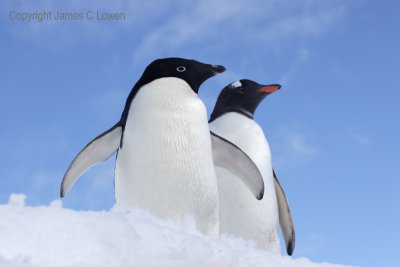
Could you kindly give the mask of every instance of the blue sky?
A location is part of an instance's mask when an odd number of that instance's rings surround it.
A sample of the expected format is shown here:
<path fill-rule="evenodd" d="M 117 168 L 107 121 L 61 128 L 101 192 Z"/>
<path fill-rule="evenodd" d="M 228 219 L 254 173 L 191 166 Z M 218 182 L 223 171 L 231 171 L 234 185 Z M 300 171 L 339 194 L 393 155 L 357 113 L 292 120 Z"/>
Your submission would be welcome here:
<path fill-rule="evenodd" d="M 399 249 L 400 225 L 399 191 L 400 185 L 400 126 L 398 121 L 400 98 L 400 36 L 399 1 L 345 1 L 339 0 L 317 1 L 203 1 L 147 1 L 113 1 L 90 1 L 59 4 L 44 0 L 29 4 L 24 1 L 3 1 L 0 5 L 1 60 L 0 67 L 1 88 L 0 107 L 0 203 L 6 203 L 11 192 L 28 195 L 27 204 L 44 205 L 59 197 L 59 186 L 64 173 L 74 156 L 93 138 L 113 125 L 119 118 L 128 94 L 148 63 L 157 58 L 173 56 L 192 58 L 207 63 L 224 65 L 228 71 L 203 83 L 199 94 L 210 113 L 221 88 L 234 80 L 246 78 L 262 83 L 281 83 L 282 89 L 266 98 L 256 112 L 256 119 L 263 128 L 271 146 L 273 162 L 290 202 L 295 222 L 297 239 L 294 257 L 307 257 L 311 260 L 365 266 L 393 266 L 400 264 L 396 254 Z M 63 201 L 64 208 L 106 210 L 113 205 L 113 172 L 115 156 L 105 163 L 95 166 L 80 179 Z M 11 21 L 8 14 L 12 9 L 21 12 L 47 11 L 84 12 L 90 10 L 106 12 L 125 12 L 126 21 L 24 22 Z"/>

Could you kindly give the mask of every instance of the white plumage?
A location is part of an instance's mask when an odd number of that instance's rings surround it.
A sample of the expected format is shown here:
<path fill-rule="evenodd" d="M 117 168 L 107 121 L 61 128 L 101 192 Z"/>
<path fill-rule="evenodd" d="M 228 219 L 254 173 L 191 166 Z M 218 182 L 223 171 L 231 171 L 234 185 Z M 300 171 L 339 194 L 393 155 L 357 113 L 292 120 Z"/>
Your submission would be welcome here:
<path fill-rule="evenodd" d="M 219 190 L 220 208 L 220 233 L 229 233 L 243 238 L 247 240 L 254 240 L 258 247 L 269 251 L 273 253 L 280 253 L 280 246 L 278 229 L 279 225 L 279 216 L 272 169 L 270 149 L 268 143 L 260 126 L 253 120 L 237 112 L 228 112 L 217 118 L 209 124 L 211 130 L 239 147 L 254 161 L 262 175 L 264 180 L 264 198 L 260 201 L 255 199 L 239 178 L 224 168 L 216 167 L 216 171 Z"/>
<path fill-rule="evenodd" d="M 134 205 L 149 209 L 160 217 L 169 217 L 181 222 L 186 213 L 192 213 L 196 219 L 199 229 L 205 234 L 218 235 L 218 194 L 217 185 L 213 163 L 210 137 L 205 106 L 188 84 L 182 79 L 169 77 L 157 79 L 143 86 L 132 101 L 123 135 L 123 142 L 118 154 L 115 171 L 115 195 L 117 204 L 127 207 Z"/>

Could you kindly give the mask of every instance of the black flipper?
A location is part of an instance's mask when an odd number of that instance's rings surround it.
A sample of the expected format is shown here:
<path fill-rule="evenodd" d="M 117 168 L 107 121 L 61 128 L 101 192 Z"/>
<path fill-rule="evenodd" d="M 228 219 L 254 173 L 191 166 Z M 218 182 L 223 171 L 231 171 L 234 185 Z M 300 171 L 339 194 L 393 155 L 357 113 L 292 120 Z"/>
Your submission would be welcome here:
<path fill-rule="evenodd" d="M 98 163 L 104 161 L 110 157 L 119 147 L 121 139 L 122 132 L 122 128 L 118 123 L 110 129 L 98 136 L 82 149 L 72 162 L 69 167 L 63 178 L 60 191 L 60 196 L 64 197 L 81 175 L 85 173 L 89 168 Z"/>
<path fill-rule="evenodd" d="M 263 198 L 264 190 L 264 183 L 263 178 L 260 172 L 255 164 L 247 154 L 242 151 L 239 147 L 227 140 L 210 131 L 212 144 L 213 156 L 214 165 L 222 167 L 230 171 L 237 176 L 241 178 L 242 182 L 245 184 L 258 200 L 260 200 Z"/>
<path fill-rule="evenodd" d="M 287 254 L 292 255 L 295 245 L 295 232 L 293 219 L 287 198 L 274 170 L 273 168 L 274 182 L 275 188 L 278 205 L 279 215 L 279 221 L 280 225 L 284 238 L 286 246 Z"/>

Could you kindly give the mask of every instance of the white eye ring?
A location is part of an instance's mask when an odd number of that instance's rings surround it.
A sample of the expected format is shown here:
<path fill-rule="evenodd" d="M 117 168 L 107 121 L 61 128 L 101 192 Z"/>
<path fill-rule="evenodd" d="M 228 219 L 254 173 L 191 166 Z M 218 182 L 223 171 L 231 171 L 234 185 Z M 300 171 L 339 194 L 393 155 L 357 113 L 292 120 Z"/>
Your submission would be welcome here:
<path fill-rule="evenodd" d="M 179 72 L 183 72 L 187 69 L 186 68 L 185 66 L 179 66 L 179 68 L 178 66 L 176 70 Z"/>

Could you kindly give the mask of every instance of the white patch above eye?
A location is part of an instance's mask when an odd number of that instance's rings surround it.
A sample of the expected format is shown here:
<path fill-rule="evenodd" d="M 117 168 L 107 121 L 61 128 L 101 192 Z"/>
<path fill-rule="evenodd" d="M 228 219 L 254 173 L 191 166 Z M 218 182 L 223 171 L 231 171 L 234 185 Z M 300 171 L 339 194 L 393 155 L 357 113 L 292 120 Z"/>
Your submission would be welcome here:
<path fill-rule="evenodd" d="M 186 68 L 185 66 L 179 66 L 179 68 L 178 66 L 176 70 L 179 72 L 183 72 L 187 69 Z"/>
<path fill-rule="evenodd" d="M 233 88 L 237 88 L 242 86 L 241 82 L 240 81 L 239 79 L 238 81 L 236 81 L 232 83 L 231 83 L 230 87 Z"/>

